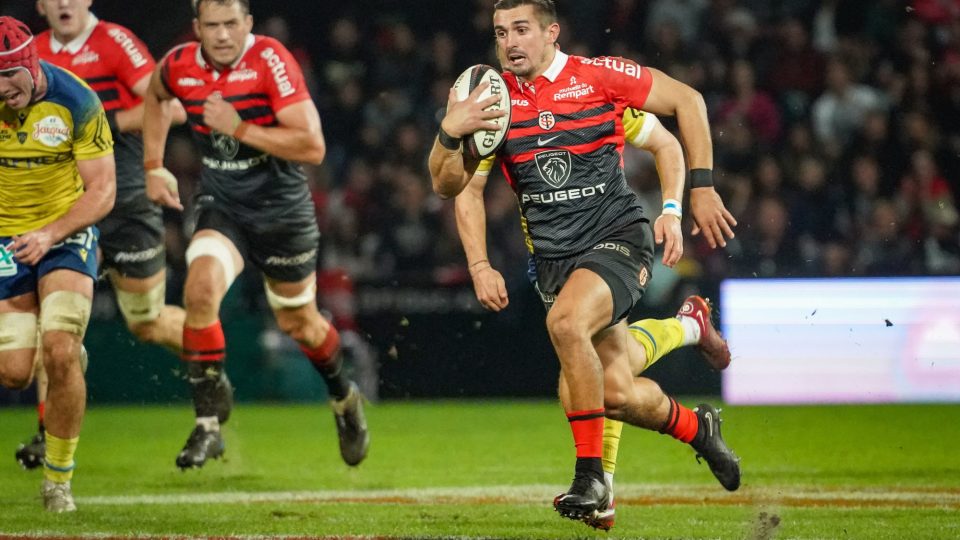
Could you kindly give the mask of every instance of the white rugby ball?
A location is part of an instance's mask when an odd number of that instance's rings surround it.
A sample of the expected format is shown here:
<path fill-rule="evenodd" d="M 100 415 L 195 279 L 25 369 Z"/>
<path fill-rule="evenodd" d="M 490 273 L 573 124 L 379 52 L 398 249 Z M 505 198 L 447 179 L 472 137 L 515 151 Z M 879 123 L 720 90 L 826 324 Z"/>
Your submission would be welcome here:
<path fill-rule="evenodd" d="M 497 70 L 488 65 L 478 64 L 464 70 L 454 84 L 457 100 L 462 101 L 468 98 L 471 92 L 484 81 L 490 85 L 480 95 L 477 101 L 482 101 L 494 95 L 500 99 L 486 110 L 505 110 L 507 115 L 491 120 L 500 126 L 495 130 L 482 130 L 463 136 L 464 153 L 476 159 L 483 159 L 495 153 L 506 140 L 510 124 L 511 103 L 506 83 Z"/>

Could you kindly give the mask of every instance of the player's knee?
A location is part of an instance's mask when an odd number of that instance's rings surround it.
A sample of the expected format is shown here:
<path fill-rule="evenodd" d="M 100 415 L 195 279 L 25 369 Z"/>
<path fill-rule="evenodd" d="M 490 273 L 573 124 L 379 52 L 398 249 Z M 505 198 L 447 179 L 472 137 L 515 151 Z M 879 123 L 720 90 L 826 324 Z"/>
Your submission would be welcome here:
<path fill-rule="evenodd" d="M 160 342 L 161 333 L 159 326 L 159 319 L 146 322 L 135 322 L 127 321 L 127 326 L 129 330 L 140 342 L 147 343 L 156 344 Z"/>
<path fill-rule="evenodd" d="M 611 419 L 623 421 L 626 415 L 627 408 L 630 400 L 628 393 L 618 390 L 605 388 L 604 395 L 604 407 L 606 416 Z"/>
<path fill-rule="evenodd" d="M 34 352 L 37 346 L 37 335 L 38 317 L 32 313 L 19 313 L 9 312 L 0 314 L 0 384 L 11 389 L 22 389 L 28 386 L 32 381 Z"/>
<path fill-rule="evenodd" d="M 582 328 L 571 310 L 559 309 L 556 306 L 548 312 L 547 316 L 546 325 L 551 339 L 555 344 L 577 339 L 582 331 Z"/>
<path fill-rule="evenodd" d="M 69 377 L 74 370 L 81 372 L 80 359 L 81 344 L 78 339 L 63 332 L 52 332 L 44 334 L 43 339 L 44 365 L 48 378 L 52 381 L 62 381 Z"/>
<path fill-rule="evenodd" d="M 187 311 L 191 313 L 217 313 L 219 310 L 220 295 L 216 293 L 215 283 L 213 279 L 206 276 L 200 276 L 196 277 L 192 276 L 190 281 L 185 285 L 184 296 L 184 306 Z"/>
<path fill-rule="evenodd" d="M 34 370 L 32 359 L 33 354 L 22 354 L 0 353 L 0 384 L 5 387 L 15 390 L 21 390 L 27 388 L 31 383 L 33 378 Z"/>

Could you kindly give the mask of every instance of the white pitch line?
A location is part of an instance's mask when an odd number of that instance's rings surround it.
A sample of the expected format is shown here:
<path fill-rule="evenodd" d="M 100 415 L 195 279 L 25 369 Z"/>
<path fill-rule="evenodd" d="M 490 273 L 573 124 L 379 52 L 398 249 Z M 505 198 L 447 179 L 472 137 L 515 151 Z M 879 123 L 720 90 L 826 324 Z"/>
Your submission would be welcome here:
<path fill-rule="evenodd" d="M 268 492 L 213 492 L 207 493 L 93 496 L 76 498 L 78 505 L 119 505 L 234 504 L 285 502 L 390 502 L 405 501 L 419 503 L 492 502 L 511 504 L 541 504 L 566 488 L 560 485 L 537 484 L 510 486 L 478 486 L 361 490 L 286 491 Z M 617 499 L 626 500 L 637 498 L 689 499 L 691 503 L 734 501 L 791 505 L 791 501 L 847 501 L 851 503 L 898 504 L 925 503 L 929 505 L 960 506 L 960 490 L 873 488 L 854 488 L 834 487 L 822 489 L 768 486 L 754 488 L 747 486 L 732 494 L 723 491 L 719 488 L 705 490 L 702 485 L 682 485 L 618 484 L 616 488 Z"/>

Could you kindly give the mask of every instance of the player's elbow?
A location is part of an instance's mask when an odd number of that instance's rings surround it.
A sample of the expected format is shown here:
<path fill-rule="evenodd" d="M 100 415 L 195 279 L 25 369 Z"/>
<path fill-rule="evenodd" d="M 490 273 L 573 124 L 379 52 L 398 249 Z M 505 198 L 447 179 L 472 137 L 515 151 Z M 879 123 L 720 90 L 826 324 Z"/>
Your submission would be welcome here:
<path fill-rule="evenodd" d="M 106 217 L 114 207 L 116 199 L 116 185 L 115 178 L 111 178 L 103 183 L 104 185 L 100 192 L 100 196 L 98 199 L 98 208 L 100 215 L 100 219 Z"/>
<path fill-rule="evenodd" d="M 441 175 L 432 175 L 433 192 L 442 199 L 448 199 L 456 197 L 460 193 L 461 189 L 457 182 L 446 179 Z"/>
<path fill-rule="evenodd" d="M 705 115 L 707 109 L 704 97 L 699 91 L 687 85 L 687 90 L 683 96 L 683 106 L 702 111 Z"/>
<path fill-rule="evenodd" d="M 314 138 L 309 146 L 306 150 L 303 161 L 306 163 L 314 165 L 320 165 L 324 160 L 326 152 L 326 145 L 322 138 Z"/>

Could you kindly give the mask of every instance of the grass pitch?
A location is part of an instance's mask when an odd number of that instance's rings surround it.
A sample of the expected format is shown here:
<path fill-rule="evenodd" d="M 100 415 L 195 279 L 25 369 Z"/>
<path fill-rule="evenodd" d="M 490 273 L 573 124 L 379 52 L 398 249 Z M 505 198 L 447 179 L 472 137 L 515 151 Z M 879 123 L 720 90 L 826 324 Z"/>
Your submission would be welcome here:
<path fill-rule="evenodd" d="M 655 433 L 625 428 L 617 477 L 617 525 L 607 534 L 557 516 L 551 508 L 551 498 L 569 484 L 574 456 L 571 435 L 558 405 L 552 402 L 444 401 L 386 403 L 367 407 L 372 439 L 370 457 L 355 470 L 340 462 L 332 416 L 325 405 L 239 405 L 225 431 L 228 446 L 225 459 L 182 474 L 173 461 L 192 426 L 191 407 L 91 407 L 78 450 L 74 491 L 80 511 L 70 515 L 46 515 L 39 497 L 40 472 L 19 470 L 12 457 L 16 442 L 28 436 L 34 424 L 32 409 L 0 409 L 0 472 L 0 536 L 176 537 L 211 536 L 222 537 L 459 538 L 791 538 L 933 539 L 960 538 L 960 465 L 955 457 L 960 438 L 954 422 L 960 407 L 953 405 L 800 407 L 732 407 L 724 410 L 724 437 L 743 459 L 743 487 L 736 493 L 725 492 L 687 446 Z"/>

